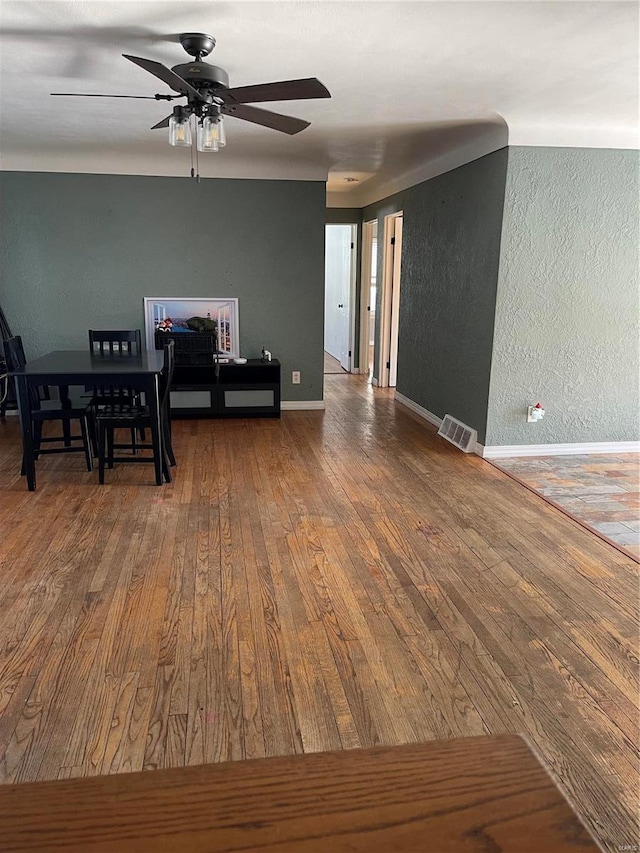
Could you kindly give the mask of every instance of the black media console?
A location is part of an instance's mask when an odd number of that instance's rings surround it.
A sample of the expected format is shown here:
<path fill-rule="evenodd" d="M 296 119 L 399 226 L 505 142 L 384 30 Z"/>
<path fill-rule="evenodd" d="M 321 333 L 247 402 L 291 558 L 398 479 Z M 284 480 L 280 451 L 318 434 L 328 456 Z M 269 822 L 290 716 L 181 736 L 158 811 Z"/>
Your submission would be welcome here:
<path fill-rule="evenodd" d="M 251 359 L 245 364 L 176 364 L 171 390 L 171 411 L 174 418 L 189 417 L 280 417 L 280 364 L 278 360 L 267 362 L 260 359 Z"/>
<path fill-rule="evenodd" d="M 280 364 L 278 360 L 266 361 L 253 358 L 242 364 L 217 362 L 217 334 L 212 331 L 188 332 L 164 332 L 157 330 L 155 334 L 155 347 L 160 350 L 169 339 L 175 342 L 175 367 L 170 396 L 172 415 L 177 418 L 234 417 L 280 417 Z"/>

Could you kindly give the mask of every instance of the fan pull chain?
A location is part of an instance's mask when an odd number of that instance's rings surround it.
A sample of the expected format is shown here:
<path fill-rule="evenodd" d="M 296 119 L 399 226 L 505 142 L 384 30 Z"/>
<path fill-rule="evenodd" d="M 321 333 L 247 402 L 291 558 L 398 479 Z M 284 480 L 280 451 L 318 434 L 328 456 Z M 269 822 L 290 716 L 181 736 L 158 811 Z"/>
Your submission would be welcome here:
<path fill-rule="evenodd" d="M 192 140 L 190 150 L 191 166 L 190 175 L 191 173 L 191 178 L 195 178 L 194 161 L 194 144 L 193 133 L 192 136 Z"/>
<path fill-rule="evenodd" d="M 191 178 L 196 178 L 198 184 L 200 184 L 199 165 L 199 159 L 197 147 L 197 117 L 194 117 L 194 122 L 195 126 L 192 135 L 192 142 L 190 151 L 191 155 Z M 195 151 L 195 170 L 194 167 L 194 149 Z"/>

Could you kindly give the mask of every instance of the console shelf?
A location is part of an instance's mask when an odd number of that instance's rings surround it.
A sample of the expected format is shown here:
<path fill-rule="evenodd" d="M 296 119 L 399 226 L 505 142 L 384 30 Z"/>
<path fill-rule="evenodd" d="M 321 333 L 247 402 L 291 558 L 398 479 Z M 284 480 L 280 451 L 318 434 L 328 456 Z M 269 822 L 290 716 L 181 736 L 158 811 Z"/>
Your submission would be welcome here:
<path fill-rule="evenodd" d="M 240 417 L 280 417 L 280 364 L 278 360 L 267 362 L 257 359 L 251 359 L 245 364 L 176 364 L 171 390 L 171 413 L 174 418 Z"/>

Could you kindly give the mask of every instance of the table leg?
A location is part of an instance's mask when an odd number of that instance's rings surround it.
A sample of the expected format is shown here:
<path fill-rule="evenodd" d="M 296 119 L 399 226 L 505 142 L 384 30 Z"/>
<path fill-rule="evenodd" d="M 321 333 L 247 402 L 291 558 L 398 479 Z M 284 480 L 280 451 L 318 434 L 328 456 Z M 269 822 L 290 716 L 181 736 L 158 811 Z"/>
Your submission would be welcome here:
<path fill-rule="evenodd" d="M 65 385 L 58 386 L 58 391 L 62 408 L 71 407 L 71 404 L 69 398 L 69 386 Z M 71 421 L 65 418 L 62 422 L 62 427 L 65 447 L 71 447 Z"/>
<path fill-rule="evenodd" d="M 31 425 L 31 413 L 29 396 L 28 381 L 25 375 L 15 375 L 16 392 L 22 436 L 23 448 L 23 468 L 27 478 L 28 488 L 30 491 L 34 491 L 36 486 L 35 463 L 33 448 L 32 432 Z"/>
<path fill-rule="evenodd" d="M 164 451 L 162 441 L 162 433 L 160 417 L 159 394 L 159 379 L 157 374 L 154 374 L 149 384 L 146 394 L 150 417 L 150 427 L 152 442 L 154 453 L 154 465 L 157 485 L 163 485 L 163 477 L 162 462 Z"/>

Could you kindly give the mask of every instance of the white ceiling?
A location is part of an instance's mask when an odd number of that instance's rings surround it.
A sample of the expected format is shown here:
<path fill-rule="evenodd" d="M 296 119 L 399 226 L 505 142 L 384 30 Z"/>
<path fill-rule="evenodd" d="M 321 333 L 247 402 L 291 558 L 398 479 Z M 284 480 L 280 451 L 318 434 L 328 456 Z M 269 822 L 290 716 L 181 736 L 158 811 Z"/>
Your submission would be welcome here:
<path fill-rule="evenodd" d="M 123 52 L 158 60 L 170 67 L 188 59 L 176 38 L 181 31 L 210 32 L 218 43 L 208 60 L 227 69 L 232 86 L 317 75 L 331 91 L 333 99 L 273 104 L 272 109 L 311 120 L 312 126 L 294 138 L 230 118 L 227 122 L 228 146 L 218 154 L 200 155 L 202 176 L 328 179 L 330 203 L 342 206 L 360 205 L 509 144 L 636 148 L 638 144 L 638 5 L 634 2 L 509 2 L 455 2 L 322 2 L 201 2 L 197 0 L 110 2 L 3 0 L 0 6 L 0 164 L 3 169 L 159 175 L 188 175 L 189 152 L 169 147 L 165 131 L 148 128 L 171 111 L 163 102 L 48 97 L 50 92 L 92 92 L 151 95 L 169 89 L 121 56 Z"/>

